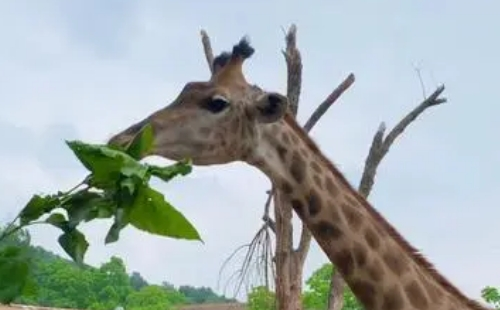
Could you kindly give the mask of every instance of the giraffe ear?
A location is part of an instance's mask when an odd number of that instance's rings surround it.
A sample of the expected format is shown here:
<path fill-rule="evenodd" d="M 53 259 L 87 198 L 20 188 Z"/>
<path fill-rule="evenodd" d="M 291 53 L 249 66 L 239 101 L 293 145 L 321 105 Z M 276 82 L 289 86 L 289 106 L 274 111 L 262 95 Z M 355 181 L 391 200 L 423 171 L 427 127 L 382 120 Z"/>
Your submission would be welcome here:
<path fill-rule="evenodd" d="M 266 93 L 263 95 L 249 107 L 252 111 L 252 115 L 255 116 L 257 121 L 263 123 L 270 123 L 278 121 L 284 116 L 287 110 L 288 106 L 288 99 L 284 96 L 277 93 Z"/>

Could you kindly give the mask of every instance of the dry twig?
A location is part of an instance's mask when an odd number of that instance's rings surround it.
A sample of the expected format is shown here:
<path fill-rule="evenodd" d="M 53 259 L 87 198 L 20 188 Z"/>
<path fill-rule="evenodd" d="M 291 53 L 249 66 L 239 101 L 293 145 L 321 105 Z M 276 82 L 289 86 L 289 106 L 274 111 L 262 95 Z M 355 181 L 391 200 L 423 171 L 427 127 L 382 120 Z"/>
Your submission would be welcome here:
<path fill-rule="evenodd" d="M 441 85 L 427 98 L 423 101 L 410 112 L 384 137 L 386 127 L 384 122 L 382 122 L 374 136 L 371 148 L 365 161 L 365 169 L 358 188 L 359 192 L 366 197 L 368 196 L 372 188 L 377 167 L 395 141 L 413 121 L 427 109 L 427 108 L 447 102 L 447 98 L 439 98 L 445 89 L 444 85 Z"/>

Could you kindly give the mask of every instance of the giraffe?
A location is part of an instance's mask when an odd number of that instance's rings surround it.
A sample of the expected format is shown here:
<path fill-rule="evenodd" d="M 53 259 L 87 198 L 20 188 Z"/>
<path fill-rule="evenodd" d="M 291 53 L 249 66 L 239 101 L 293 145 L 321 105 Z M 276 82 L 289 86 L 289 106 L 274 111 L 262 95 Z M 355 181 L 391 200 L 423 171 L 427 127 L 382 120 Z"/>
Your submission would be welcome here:
<path fill-rule="evenodd" d="M 194 165 L 218 165 L 238 161 L 244 162 L 258 169 L 267 176 L 291 204 L 295 212 L 306 225 L 331 262 L 335 265 L 355 295 L 367 310 L 488 310 L 483 305 L 467 297 L 432 266 L 420 252 L 407 242 L 400 233 L 349 184 L 345 177 L 321 151 L 317 145 L 298 124 L 289 111 L 287 98 L 276 92 L 269 92 L 247 82 L 243 73 L 243 63 L 254 54 L 254 49 L 244 36 L 233 48 L 231 53 L 225 52 L 214 59 L 213 72 L 209 81 L 188 82 L 173 102 L 112 137 L 107 143 L 125 147 L 146 124 L 152 125 L 155 146 L 143 157 L 154 155 L 173 160 L 190 158 Z"/>

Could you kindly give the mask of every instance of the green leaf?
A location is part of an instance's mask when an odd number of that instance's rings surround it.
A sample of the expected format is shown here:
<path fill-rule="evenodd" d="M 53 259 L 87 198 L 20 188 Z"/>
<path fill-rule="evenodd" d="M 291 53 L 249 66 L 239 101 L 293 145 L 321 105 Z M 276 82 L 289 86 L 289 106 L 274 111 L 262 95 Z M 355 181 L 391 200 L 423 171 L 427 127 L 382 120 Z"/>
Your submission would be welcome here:
<path fill-rule="evenodd" d="M 62 234 L 58 239 L 58 242 L 68 255 L 78 264 L 83 264 L 84 256 L 88 248 L 88 243 L 85 237 L 82 233 L 75 229 Z"/>
<path fill-rule="evenodd" d="M 20 212 L 20 221 L 21 225 L 25 225 L 30 222 L 36 220 L 44 214 L 50 212 L 58 206 L 60 202 L 59 198 L 55 196 L 51 195 L 42 196 L 38 195 L 34 195 L 27 204 Z"/>
<path fill-rule="evenodd" d="M 92 174 L 90 182 L 94 186 L 102 188 L 114 188 L 121 175 L 129 177 L 134 176 L 140 179 L 147 179 L 147 167 L 142 165 L 130 156 L 123 152 L 104 145 L 98 145 L 88 144 L 78 141 L 66 141 L 67 144 L 81 162 Z"/>
<path fill-rule="evenodd" d="M 16 298 L 21 295 L 25 289 L 30 271 L 30 259 L 25 249 L 17 246 L 9 246 L 0 250 L 0 303 L 7 304 L 11 303 Z"/>
<path fill-rule="evenodd" d="M 150 173 L 166 182 L 170 181 L 170 180 L 179 175 L 184 176 L 192 172 L 192 167 L 190 161 L 180 161 L 172 165 L 165 167 L 161 167 L 153 165 L 149 165 L 148 168 Z"/>
<path fill-rule="evenodd" d="M 101 199 L 97 200 L 95 200 L 91 210 L 86 216 L 84 220 L 86 222 L 92 221 L 94 219 L 103 219 L 110 218 L 114 215 L 117 208 L 117 204 L 109 198 L 107 197 L 102 197 Z"/>
<path fill-rule="evenodd" d="M 145 186 L 138 189 L 136 199 L 129 212 L 128 217 L 130 224 L 139 229 L 145 231 L 155 234 L 179 239 L 198 240 L 202 241 L 200 235 L 192 224 L 178 211 L 170 204 L 164 200 L 164 195 L 149 187 Z"/>
<path fill-rule="evenodd" d="M 119 236 L 120 234 L 121 228 L 118 224 L 114 223 L 113 223 L 108 231 L 108 232 L 105 238 L 105 244 L 113 243 L 119 240 Z"/>
<path fill-rule="evenodd" d="M 63 231 L 68 229 L 68 222 L 63 214 L 59 213 L 54 213 L 52 214 L 44 221 L 50 224 L 63 230 Z"/>
<path fill-rule="evenodd" d="M 120 187 L 121 189 L 125 189 L 128 193 L 129 195 L 133 195 L 135 193 L 136 185 L 137 182 L 133 182 L 135 181 L 131 178 L 122 178 L 124 179 L 120 180 Z"/>
<path fill-rule="evenodd" d="M 153 131 L 151 125 L 147 123 L 141 130 L 134 138 L 133 140 L 127 148 L 125 152 L 133 158 L 137 160 L 147 155 L 152 150 L 153 144 Z"/>
<path fill-rule="evenodd" d="M 124 208 L 117 208 L 115 212 L 114 222 L 110 228 L 105 238 L 105 244 L 113 243 L 114 242 L 118 241 L 121 230 L 128 225 L 128 222 L 126 214 Z"/>
<path fill-rule="evenodd" d="M 80 224 L 83 221 L 89 221 L 96 218 L 110 218 L 114 213 L 114 206 L 117 206 L 103 193 L 93 192 L 86 190 L 82 190 L 73 194 L 64 202 L 63 206 L 68 213 L 69 222 L 69 226 L 73 228 Z"/>

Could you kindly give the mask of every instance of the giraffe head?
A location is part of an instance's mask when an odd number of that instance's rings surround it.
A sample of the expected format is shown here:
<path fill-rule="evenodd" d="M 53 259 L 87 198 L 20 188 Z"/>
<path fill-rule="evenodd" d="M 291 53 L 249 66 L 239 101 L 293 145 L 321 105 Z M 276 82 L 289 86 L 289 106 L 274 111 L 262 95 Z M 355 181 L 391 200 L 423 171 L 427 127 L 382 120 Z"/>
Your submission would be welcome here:
<path fill-rule="evenodd" d="M 190 158 L 195 165 L 204 165 L 221 164 L 250 158 L 259 141 L 261 134 L 261 128 L 267 124 L 280 121 L 287 112 L 288 101 L 286 97 L 274 92 L 265 92 L 258 87 L 248 84 L 243 74 L 242 69 L 243 64 L 255 51 L 244 37 L 233 49 L 231 53 L 223 53 L 214 60 L 212 77 L 207 81 L 199 81 L 187 83 L 173 102 L 167 106 L 151 114 L 144 119 L 115 135 L 109 140 L 109 144 L 124 146 L 128 144 L 139 131 L 147 124 L 151 125 L 154 137 L 154 145 L 150 153 L 143 156 L 155 155 L 174 160 Z"/>

